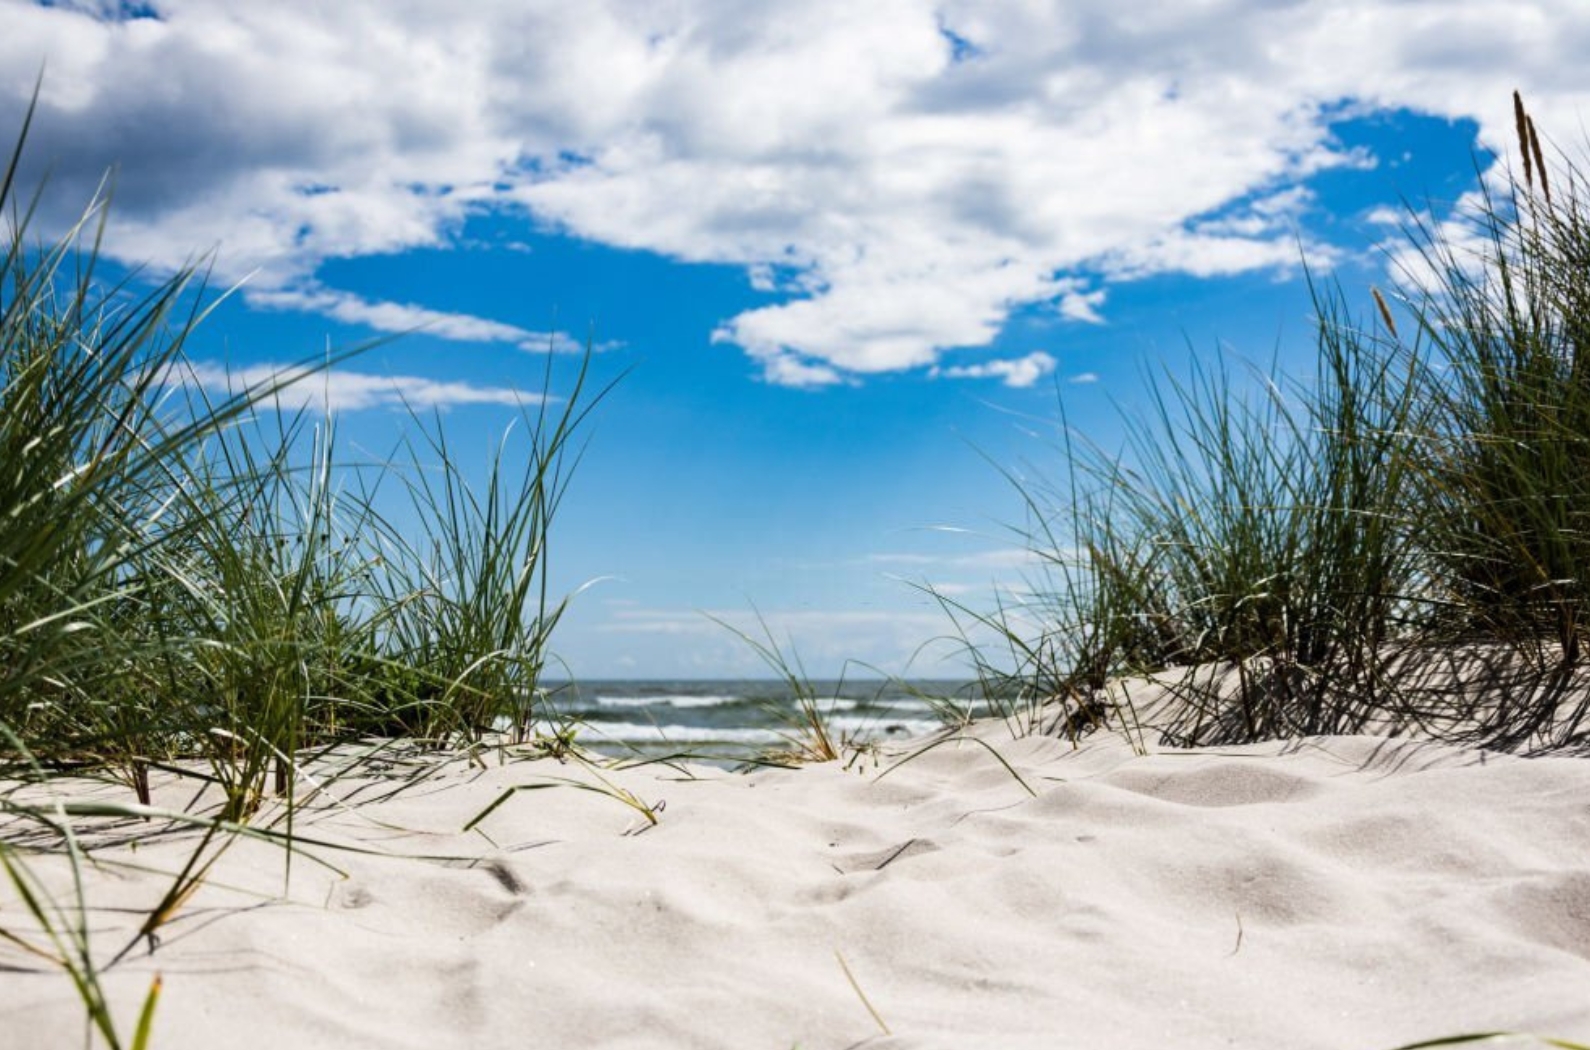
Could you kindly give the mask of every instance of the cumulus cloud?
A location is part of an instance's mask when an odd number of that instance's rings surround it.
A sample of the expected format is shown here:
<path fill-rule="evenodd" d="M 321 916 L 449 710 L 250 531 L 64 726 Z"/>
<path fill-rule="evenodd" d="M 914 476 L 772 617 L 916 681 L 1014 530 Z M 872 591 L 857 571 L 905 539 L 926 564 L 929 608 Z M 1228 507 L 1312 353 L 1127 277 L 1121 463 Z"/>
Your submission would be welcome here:
<path fill-rule="evenodd" d="M 538 402 L 541 395 L 526 394 L 509 388 L 485 387 L 461 382 L 441 381 L 414 376 L 374 374 L 335 369 L 313 370 L 301 366 L 263 365 L 234 369 L 212 362 L 195 362 L 173 378 L 173 382 L 197 387 L 213 395 L 225 396 L 246 390 L 279 387 L 265 401 L 279 409 L 342 412 L 381 408 L 443 409 L 469 405 L 499 405 L 517 407 Z"/>
<path fill-rule="evenodd" d="M 936 363 L 944 349 L 989 346 L 1015 309 L 1046 304 L 1073 321 L 1101 321 L 1110 284 L 1166 272 L 1209 276 L 1288 266 L 1331 251 L 1310 233 L 1303 181 L 1322 170 L 1375 163 L 1332 139 L 1333 120 L 1392 107 L 1478 121 L 1484 144 L 1503 147 L 1511 130 L 1510 91 L 1518 86 L 1544 121 L 1576 122 L 1590 107 L 1581 67 L 1590 39 L 1580 0 L 1337 0 L 1329 5 L 1237 0 L 1127 7 L 1111 0 L 998 3 L 981 0 L 796 0 L 769 6 L 734 0 L 477 0 L 464 12 L 418 0 L 155 0 L 144 3 L 0 1 L 0 119 L 15 127 L 42 61 L 49 69 L 32 154 L 65 189 L 91 190 L 106 166 L 117 165 L 112 253 L 169 267 L 214 244 L 222 276 L 257 272 L 254 287 L 371 324 L 426 307 L 363 303 L 314 283 L 325 260 L 458 244 L 466 218 L 488 211 L 592 241 L 690 261 L 734 264 L 782 300 L 721 319 L 715 338 L 742 347 L 774 382 L 817 387 Z M 518 325 L 435 313 L 463 337 L 521 343 Z"/>

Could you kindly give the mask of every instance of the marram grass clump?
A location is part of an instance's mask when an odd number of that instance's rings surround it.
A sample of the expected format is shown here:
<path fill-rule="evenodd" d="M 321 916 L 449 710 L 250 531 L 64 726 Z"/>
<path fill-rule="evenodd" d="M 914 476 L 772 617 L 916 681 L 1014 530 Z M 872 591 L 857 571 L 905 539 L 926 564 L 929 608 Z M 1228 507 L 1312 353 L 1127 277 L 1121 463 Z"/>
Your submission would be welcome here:
<path fill-rule="evenodd" d="M 1153 676 L 1176 696 L 1153 727 L 1167 744 L 1229 743 L 1321 733 L 1418 732 L 1489 746 L 1531 750 L 1582 744 L 1590 691 L 1579 669 L 1590 626 L 1590 223 L 1576 166 L 1549 163 L 1533 120 L 1515 96 L 1522 176 L 1488 181 L 1474 209 L 1454 216 L 1465 236 L 1411 215 L 1412 265 L 1391 295 L 1372 289 L 1373 313 L 1359 317 L 1341 288 L 1314 284 L 1319 366 L 1302 379 L 1195 359 L 1188 378 L 1152 380 L 1150 411 L 1130 419 L 1124 448 L 1102 448 L 1066 433 L 1060 484 L 1017 483 L 1029 512 L 1022 534 L 1043 565 L 1026 600 L 980 614 L 942 598 L 947 608 L 1006 639 L 1000 650 L 974 649 L 987 689 L 1034 725 L 1074 734 L 1106 725 L 1132 730 L 1138 713 L 1105 685 L 1126 676 Z"/>
<path fill-rule="evenodd" d="M 190 378 L 184 343 L 205 314 L 203 273 L 189 268 L 152 283 L 102 281 L 97 250 L 107 211 L 103 198 L 92 201 L 77 224 L 51 243 L 35 244 L 30 228 L 40 197 L 22 200 L 15 180 L 29 124 L 24 124 L 0 185 L 0 213 L 9 216 L 0 261 L 0 825 L 0 867 L 19 906 L 0 916 L 0 940 L 72 979 L 91 1035 L 112 1048 L 148 1046 L 161 986 L 157 975 L 131 1022 L 113 1015 L 99 976 L 145 940 L 150 947 L 237 835 L 258 836 L 294 852 L 293 818 L 304 765 L 355 743 L 354 755 L 378 756 L 386 745 L 357 743 L 394 735 L 439 752 L 460 747 L 473 759 L 487 734 L 521 742 L 532 732 L 549 639 L 568 601 L 548 589 L 548 540 L 575 463 L 581 423 L 603 394 L 586 390 L 588 353 L 566 395 L 552 397 L 553 356 L 548 353 L 545 396 L 527 399 L 477 485 L 436 422 L 416 417 L 395 468 L 340 465 L 333 414 L 288 413 L 277 393 L 358 351 L 319 356 L 217 400 Z M 90 860 L 73 823 L 88 816 L 151 821 L 200 833 L 189 861 L 151 907 L 138 939 L 106 958 L 92 941 L 81 869 Z M 207 808 L 173 813 L 150 806 L 152 770 L 193 781 Z M 123 783 L 126 802 L 51 801 L 50 783 L 65 776 Z M 69 859 L 73 893 L 53 898 L 29 862 L 37 849 Z"/>

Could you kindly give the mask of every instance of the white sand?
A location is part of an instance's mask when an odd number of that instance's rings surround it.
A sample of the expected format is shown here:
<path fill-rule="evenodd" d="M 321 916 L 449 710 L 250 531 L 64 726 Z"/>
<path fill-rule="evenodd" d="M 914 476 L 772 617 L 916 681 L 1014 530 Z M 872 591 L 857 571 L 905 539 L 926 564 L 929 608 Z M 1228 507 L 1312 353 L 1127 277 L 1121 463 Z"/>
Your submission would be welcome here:
<path fill-rule="evenodd" d="M 149 956 L 141 947 L 106 978 L 127 1031 L 153 971 L 166 978 L 154 1035 L 157 1050 L 500 1047 L 945 1048 L 1387 1048 L 1420 1039 L 1501 1027 L 1590 1041 L 1590 761 L 1567 758 L 1524 759 L 1416 743 L 1350 737 L 1138 757 L 1117 738 L 1082 745 L 979 731 L 1037 794 L 1031 796 L 985 747 L 969 741 L 937 748 L 881 777 L 825 766 L 744 776 L 700 768 L 694 781 L 657 766 L 608 775 L 648 802 L 667 804 L 654 828 L 617 800 L 566 786 L 517 794 L 470 834 L 459 830 L 508 786 L 590 775 L 549 760 L 472 772 L 460 767 L 386 802 L 302 813 L 298 833 L 393 854 L 377 857 L 315 848 L 347 878 L 298 857 L 285 889 L 282 851 L 248 840 L 231 847 Z M 66 978 L 0 946 L 0 988 L 0 1047 L 82 1046 L 82 1015 Z M 89 879 L 92 905 L 151 905 L 165 879 L 109 869 Z M 103 855 L 173 871 L 193 845 L 191 835 Z M 138 919 L 99 909 L 90 918 L 107 953 L 124 941 Z M 839 952 L 893 1034 L 884 1037 L 836 959 Z M 0 918 L 22 929 L 13 900 L 0 891 Z"/>

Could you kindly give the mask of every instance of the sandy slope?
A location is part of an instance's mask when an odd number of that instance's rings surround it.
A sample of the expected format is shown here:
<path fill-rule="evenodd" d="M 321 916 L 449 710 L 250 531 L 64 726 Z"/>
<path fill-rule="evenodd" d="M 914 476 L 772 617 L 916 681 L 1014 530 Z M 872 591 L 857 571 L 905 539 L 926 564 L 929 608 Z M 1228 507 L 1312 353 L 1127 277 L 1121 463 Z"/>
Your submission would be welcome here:
<path fill-rule="evenodd" d="M 472 771 L 460 766 L 380 804 L 357 804 L 383 785 L 366 784 L 348 810 L 320 805 L 299 818 L 299 834 L 381 850 L 389 857 L 314 849 L 347 877 L 298 857 L 286 887 L 282 852 L 247 840 L 230 848 L 151 957 L 142 948 L 113 970 L 110 983 L 128 1026 L 152 970 L 166 976 L 154 1042 L 158 1048 L 762 1047 L 1386 1048 L 1415 1039 L 1502 1026 L 1590 1041 L 1590 761 L 1566 758 L 1522 759 L 1418 743 L 1345 738 L 1142 756 L 1106 737 L 1082 746 L 981 730 L 1034 795 L 978 743 L 946 744 L 880 777 L 826 766 L 745 776 L 698 768 L 695 780 L 656 766 L 609 776 L 663 810 L 656 828 L 610 797 L 566 787 L 518 793 L 469 834 L 459 830 L 508 786 L 585 773 L 547 760 Z M 81 1046 L 82 1017 L 64 977 L 34 970 L 0 973 L 0 1046 Z M 90 879 L 94 905 L 148 905 L 164 886 L 158 877 L 108 869 Z M 171 871 L 193 843 L 181 836 L 103 854 Z M 125 940 L 131 919 L 100 909 L 91 918 L 107 950 Z M 837 951 L 893 1034 L 884 1037 L 844 973 Z M 20 953 L 0 948 L 0 964 L 27 965 Z M 18 926 L 16 908 L 1 895 L 0 916 Z"/>

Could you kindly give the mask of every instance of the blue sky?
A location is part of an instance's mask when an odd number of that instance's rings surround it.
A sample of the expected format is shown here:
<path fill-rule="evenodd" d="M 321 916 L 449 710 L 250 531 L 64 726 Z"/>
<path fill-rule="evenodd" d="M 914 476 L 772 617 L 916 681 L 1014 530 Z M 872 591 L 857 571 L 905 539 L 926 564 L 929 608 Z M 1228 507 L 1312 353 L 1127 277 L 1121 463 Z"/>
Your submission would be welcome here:
<path fill-rule="evenodd" d="M 1590 12 L 1580 0 L 1497 0 L 1165 3 L 695 0 L 471 3 L 196 0 L 145 3 L 0 1 L 0 128 L 17 128 L 41 67 L 45 75 L 28 172 L 51 174 L 44 224 L 61 224 L 114 166 L 116 196 L 107 254 L 158 273 L 211 251 L 216 285 L 241 284 L 189 347 L 208 375 L 283 366 L 321 348 L 419 328 L 340 366 L 331 384 L 342 434 L 354 447 L 386 449 L 405 422 L 398 395 L 441 410 L 454 449 L 483 463 L 513 413 L 511 390 L 540 390 L 548 343 L 558 346 L 552 393 L 571 383 L 579 344 L 594 341 L 596 382 L 624 376 L 591 419 L 589 445 L 554 535 L 554 582 L 566 591 L 587 583 L 553 644 L 576 676 L 734 676 L 757 670 L 756 657 L 704 613 L 749 627 L 752 604 L 815 674 L 835 674 L 847 659 L 933 677 L 957 673 L 950 646 L 917 649 L 953 627 L 913 581 L 981 609 L 1020 589 L 1022 503 L 1001 471 L 1029 479 L 1059 469 L 1052 445 L 1060 397 L 1075 428 L 1109 445 L 1149 374 L 1219 346 L 1307 374 L 1313 346 L 1300 256 L 1359 296 L 1383 285 L 1404 201 L 1444 222 L 1511 135 L 1511 90 L 1521 88 L 1540 124 L 1571 149 L 1590 109 L 1581 56 L 1590 52 Z"/>

